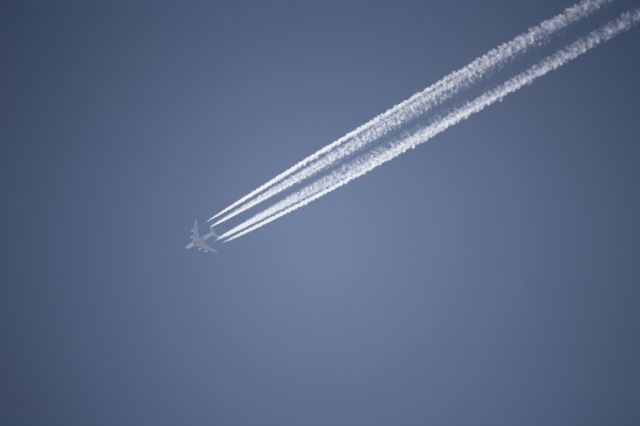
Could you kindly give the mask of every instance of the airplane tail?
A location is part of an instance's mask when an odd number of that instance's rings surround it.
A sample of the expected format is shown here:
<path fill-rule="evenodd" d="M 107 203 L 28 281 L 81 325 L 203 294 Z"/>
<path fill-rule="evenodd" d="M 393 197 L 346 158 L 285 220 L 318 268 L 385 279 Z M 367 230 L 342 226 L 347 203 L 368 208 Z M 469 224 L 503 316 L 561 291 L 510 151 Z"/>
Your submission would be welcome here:
<path fill-rule="evenodd" d="M 219 236 L 215 231 L 213 227 L 211 227 L 210 230 L 210 234 L 215 237 L 218 238 Z"/>

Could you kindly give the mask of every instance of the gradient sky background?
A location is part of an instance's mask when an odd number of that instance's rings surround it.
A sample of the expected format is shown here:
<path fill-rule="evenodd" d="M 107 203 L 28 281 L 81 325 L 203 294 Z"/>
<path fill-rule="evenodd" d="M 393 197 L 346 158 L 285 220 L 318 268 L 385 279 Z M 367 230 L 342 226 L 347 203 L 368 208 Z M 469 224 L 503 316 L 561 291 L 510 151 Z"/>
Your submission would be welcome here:
<path fill-rule="evenodd" d="M 276 3 L 256 2 L 3 2 L 0 10 L 2 167 L 4 234 L 0 307 L 1 330 L 0 424 L 21 425 L 625 425 L 640 423 L 640 287 L 640 144 L 640 56 L 640 27 L 631 30 L 441 135 L 429 143 L 287 217 L 228 245 L 216 256 L 183 250 L 193 218 L 202 220 L 312 152 L 493 47 L 571 5 L 573 1 L 425 1 Z M 640 2 L 623 0 L 601 18 Z"/>

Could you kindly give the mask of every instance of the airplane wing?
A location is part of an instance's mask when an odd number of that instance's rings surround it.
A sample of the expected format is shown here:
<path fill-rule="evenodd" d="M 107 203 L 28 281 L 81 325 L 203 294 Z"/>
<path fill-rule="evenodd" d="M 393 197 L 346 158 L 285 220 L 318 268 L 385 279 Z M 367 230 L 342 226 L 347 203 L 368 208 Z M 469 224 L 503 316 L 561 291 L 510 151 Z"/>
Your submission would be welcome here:
<path fill-rule="evenodd" d="M 202 248 L 209 251 L 216 253 L 217 253 L 217 250 L 214 249 L 205 243 L 202 243 Z"/>

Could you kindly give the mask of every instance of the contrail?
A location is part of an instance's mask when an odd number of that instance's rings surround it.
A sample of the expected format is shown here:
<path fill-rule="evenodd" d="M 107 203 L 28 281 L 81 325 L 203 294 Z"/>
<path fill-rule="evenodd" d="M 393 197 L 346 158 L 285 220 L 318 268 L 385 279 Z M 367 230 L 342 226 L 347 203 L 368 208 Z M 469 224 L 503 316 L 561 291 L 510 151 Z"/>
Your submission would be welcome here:
<path fill-rule="evenodd" d="M 386 146 L 376 148 L 360 156 L 353 161 L 286 198 L 223 234 L 218 238 L 228 242 L 259 228 L 274 220 L 302 207 L 358 177 L 427 141 L 438 134 L 479 112 L 539 78 L 580 56 L 602 43 L 629 29 L 640 21 L 640 8 L 622 13 L 618 19 L 612 21 L 554 53 L 528 69 L 495 88 L 488 91 L 445 116 L 436 122 L 417 131 L 405 138 L 391 142 Z"/>
<path fill-rule="evenodd" d="M 208 221 L 220 218 L 211 226 L 216 226 L 300 182 L 333 165 L 402 126 L 413 119 L 424 114 L 432 108 L 486 76 L 499 67 L 523 54 L 529 49 L 543 43 L 555 33 L 585 17 L 613 0 L 584 0 L 566 9 L 562 13 L 535 26 L 508 42 L 504 43 L 460 69 L 448 75 L 429 87 L 372 119 L 368 122 L 314 153 L 230 205 L 212 217 Z"/>

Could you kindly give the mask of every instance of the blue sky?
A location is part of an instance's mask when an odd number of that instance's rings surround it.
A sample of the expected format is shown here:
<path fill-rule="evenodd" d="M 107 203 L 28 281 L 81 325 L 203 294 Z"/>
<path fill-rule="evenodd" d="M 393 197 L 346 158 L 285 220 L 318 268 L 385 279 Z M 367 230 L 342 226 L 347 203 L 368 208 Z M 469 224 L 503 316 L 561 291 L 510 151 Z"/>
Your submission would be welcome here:
<path fill-rule="evenodd" d="M 2 71 L 2 175 L 8 194 L 2 288 L 3 349 L 0 424 L 124 425 L 217 424 L 223 425 L 634 424 L 640 417 L 637 323 L 640 271 L 638 104 L 640 93 L 639 28 L 633 29 L 448 131 L 423 146 L 281 220 L 224 246 L 219 256 L 207 256 L 184 250 L 193 218 L 204 219 L 309 154 L 490 49 L 573 4 L 569 1 L 411 1 L 389 2 L 108 2 L 16 2 L 3 4 L 0 20 L 5 61 Z M 609 19 L 639 2 L 620 0 L 584 25 Z"/>

